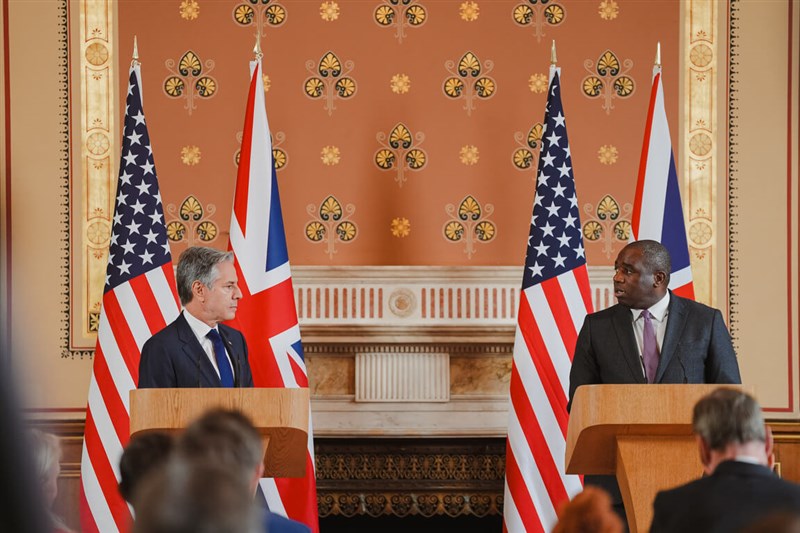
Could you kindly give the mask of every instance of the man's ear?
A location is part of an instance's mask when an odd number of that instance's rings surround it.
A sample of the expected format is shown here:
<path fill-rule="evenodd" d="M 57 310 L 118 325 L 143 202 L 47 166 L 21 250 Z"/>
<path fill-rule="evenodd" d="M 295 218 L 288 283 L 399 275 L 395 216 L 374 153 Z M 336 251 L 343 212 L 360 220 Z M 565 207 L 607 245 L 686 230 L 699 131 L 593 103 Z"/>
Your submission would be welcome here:
<path fill-rule="evenodd" d="M 698 447 L 701 462 L 707 475 L 713 473 L 709 471 L 709 465 L 711 461 L 711 450 L 709 445 L 701 437 L 696 435 L 695 437 Z"/>
<path fill-rule="evenodd" d="M 661 286 L 666 285 L 666 281 L 667 277 L 665 272 L 661 271 L 657 271 L 653 273 L 654 283 L 654 287 L 658 287 Z"/>
<path fill-rule="evenodd" d="M 198 280 L 195 280 L 192 284 L 191 289 L 192 287 L 193 298 L 199 301 L 203 301 L 205 294 L 206 288 L 204 284 Z"/>
<path fill-rule="evenodd" d="M 770 469 L 773 469 L 775 463 L 774 446 L 774 440 L 773 435 L 771 429 L 769 425 L 765 424 L 765 451 L 767 459 L 767 464 Z"/>

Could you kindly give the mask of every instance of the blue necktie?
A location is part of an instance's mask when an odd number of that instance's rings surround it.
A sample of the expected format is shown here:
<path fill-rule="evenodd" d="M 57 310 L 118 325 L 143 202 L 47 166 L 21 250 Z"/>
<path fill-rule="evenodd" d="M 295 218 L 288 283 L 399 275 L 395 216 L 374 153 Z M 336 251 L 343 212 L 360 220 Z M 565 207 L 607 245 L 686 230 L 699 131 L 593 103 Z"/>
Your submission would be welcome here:
<path fill-rule="evenodd" d="M 234 380 L 232 371 L 226 352 L 224 343 L 220 335 L 216 329 L 212 329 L 208 332 L 207 336 L 212 342 L 216 360 L 220 375 L 221 385 L 224 388 L 232 388 L 234 385 Z"/>

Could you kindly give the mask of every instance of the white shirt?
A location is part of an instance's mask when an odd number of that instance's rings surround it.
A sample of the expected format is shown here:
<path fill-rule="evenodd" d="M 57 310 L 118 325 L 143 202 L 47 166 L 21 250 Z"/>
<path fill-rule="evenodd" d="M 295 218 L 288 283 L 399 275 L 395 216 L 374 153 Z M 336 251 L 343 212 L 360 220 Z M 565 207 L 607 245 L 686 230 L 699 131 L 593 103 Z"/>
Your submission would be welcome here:
<path fill-rule="evenodd" d="M 218 367 L 212 341 L 207 336 L 211 329 L 215 329 L 219 333 L 218 328 L 212 328 L 204 322 L 195 317 L 185 309 L 183 309 L 184 316 L 186 320 L 207 356 L 219 378 L 220 374 Z M 235 375 L 230 359 L 230 354 L 228 354 L 226 349 L 226 354 L 229 364 L 231 364 L 231 374 Z M 226 343 L 223 340 L 223 345 Z"/>
<path fill-rule="evenodd" d="M 655 329 L 658 349 L 660 354 L 662 350 L 663 341 L 665 336 L 669 311 L 668 310 L 670 295 L 668 290 L 664 297 L 648 309 L 652 317 L 651 319 Z M 642 309 L 630 309 L 633 316 L 633 327 L 634 333 L 637 343 L 638 352 L 640 356 L 640 362 L 642 361 L 644 318 L 641 317 Z M 644 372 L 644 367 L 642 362 L 642 371 Z"/>

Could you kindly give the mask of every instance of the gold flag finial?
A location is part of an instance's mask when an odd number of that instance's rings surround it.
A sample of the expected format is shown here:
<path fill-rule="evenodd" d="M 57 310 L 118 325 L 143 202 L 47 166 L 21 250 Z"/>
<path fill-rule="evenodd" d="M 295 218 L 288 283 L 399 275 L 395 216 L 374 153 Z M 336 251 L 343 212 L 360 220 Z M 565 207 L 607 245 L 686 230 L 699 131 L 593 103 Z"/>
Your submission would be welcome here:
<path fill-rule="evenodd" d="M 134 38 L 134 42 L 132 60 L 132 65 L 135 66 L 139 64 L 139 60 L 138 45 L 137 37 L 135 34 Z"/>
<path fill-rule="evenodd" d="M 552 41 L 551 52 L 551 63 L 554 67 L 557 63 L 557 59 L 556 48 L 555 40 Z"/>
<path fill-rule="evenodd" d="M 657 50 L 655 60 L 655 66 L 657 67 L 661 67 L 661 53 L 660 40 L 657 44 Z"/>
<path fill-rule="evenodd" d="M 261 60 L 263 56 L 263 55 L 260 44 L 260 30 L 257 35 L 256 42 L 253 50 L 256 60 Z"/>

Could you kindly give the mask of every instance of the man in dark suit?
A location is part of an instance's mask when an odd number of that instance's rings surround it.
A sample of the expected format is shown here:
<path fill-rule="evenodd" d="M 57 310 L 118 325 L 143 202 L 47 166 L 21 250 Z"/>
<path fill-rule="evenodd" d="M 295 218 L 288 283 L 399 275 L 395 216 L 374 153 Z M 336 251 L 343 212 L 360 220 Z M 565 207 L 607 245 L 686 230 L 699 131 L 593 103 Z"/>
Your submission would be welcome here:
<path fill-rule="evenodd" d="M 739 531 L 777 512 L 800 514 L 800 486 L 780 479 L 772 471 L 772 437 L 769 428 L 765 426 L 758 403 L 749 395 L 741 391 L 721 388 L 700 400 L 695 406 L 693 414 L 693 426 L 706 476 L 675 489 L 660 492 L 655 499 L 651 533 L 702 531 L 707 533 Z"/>
<path fill-rule="evenodd" d="M 729 334 L 719 310 L 678 296 L 668 290 L 671 268 L 669 252 L 659 243 L 648 239 L 629 244 L 621 250 L 615 262 L 614 291 L 619 304 L 587 316 L 578 337 L 570 374 L 569 409 L 576 390 L 580 385 L 595 384 L 680 383 L 741 383 L 738 365 Z M 586 483 L 600 486 L 611 493 L 616 511 L 625 518 L 621 495 L 614 476 L 585 476 Z"/>
<path fill-rule="evenodd" d="M 139 388 L 243 387 L 253 387 L 253 379 L 247 356 L 247 345 L 241 332 L 220 323 L 234 318 L 241 294 L 233 261 L 233 254 L 204 247 L 190 247 L 180 255 L 176 277 L 179 298 L 184 309 L 178 318 L 148 340 L 143 346 L 139 368 Z"/>

